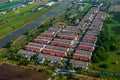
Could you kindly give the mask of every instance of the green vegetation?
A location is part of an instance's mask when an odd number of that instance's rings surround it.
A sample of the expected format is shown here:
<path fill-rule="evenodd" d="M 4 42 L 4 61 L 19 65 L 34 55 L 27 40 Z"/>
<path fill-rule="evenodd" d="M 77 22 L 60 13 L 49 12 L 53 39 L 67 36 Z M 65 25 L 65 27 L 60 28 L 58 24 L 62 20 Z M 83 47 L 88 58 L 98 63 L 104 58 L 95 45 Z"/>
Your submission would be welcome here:
<path fill-rule="evenodd" d="M 88 11 L 92 6 L 93 5 L 88 3 L 85 7 L 84 7 L 82 12 L 86 14 Z"/>
<path fill-rule="evenodd" d="M 4 60 L 3 55 L 5 54 L 0 54 L 0 62 L 3 62 Z"/>
<path fill-rule="evenodd" d="M 26 65 L 30 64 L 30 61 L 26 59 L 22 60 L 21 60 L 18 65 L 28 66 Z"/>
<path fill-rule="evenodd" d="M 53 73 L 51 68 L 47 68 L 45 69 L 41 69 L 37 70 L 40 72 L 44 72 L 48 74 L 48 75 L 52 75 L 52 73 Z"/>
<path fill-rule="evenodd" d="M 68 79 L 76 80 L 77 79 L 75 74 L 73 73 L 67 72 L 69 73 L 66 73 L 62 74 L 64 73 L 59 73 L 59 74 L 52 77 L 52 80 L 70 80 Z"/>
<path fill-rule="evenodd" d="M 85 1 L 92 2 L 105 2 L 110 3 L 115 2 L 119 2 L 119 0 L 87 0 Z"/>
<path fill-rule="evenodd" d="M 16 5 L 20 3 L 22 3 L 18 1 L 18 2 L 5 3 L 4 5 L 0 6 L 0 9 L 4 9 L 14 5 Z"/>
<path fill-rule="evenodd" d="M 51 7 L 45 8 L 39 11 L 36 11 L 36 7 L 38 7 L 33 5 L 34 6 L 29 5 L 31 6 L 27 6 L 23 8 L 10 12 L 9 12 L 5 14 L 0 16 L 1 17 L 0 20 L 1 21 L 0 26 L 1 24 L 0 29 L 0 38 L 5 36 L 16 30 L 20 28 L 27 23 L 37 18 L 50 10 L 59 5 L 60 4 L 57 4 Z M 14 17 L 15 16 L 17 17 Z"/>
<path fill-rule="evenodd" d="M 4 21 L 10 18 L 14 18 L 15 16 L 19 17 L 18 16 L 22 15 L 26 12 L 29 12 L 33 9 L 35 9 L 33 8 L 37 6 L 31 5 L 30 5 L 25 7 L 12 11 L 11 11 L 5 14 L 1 15 L 0 14 L 0 18 L 1 16 L 0 21 Z"/>

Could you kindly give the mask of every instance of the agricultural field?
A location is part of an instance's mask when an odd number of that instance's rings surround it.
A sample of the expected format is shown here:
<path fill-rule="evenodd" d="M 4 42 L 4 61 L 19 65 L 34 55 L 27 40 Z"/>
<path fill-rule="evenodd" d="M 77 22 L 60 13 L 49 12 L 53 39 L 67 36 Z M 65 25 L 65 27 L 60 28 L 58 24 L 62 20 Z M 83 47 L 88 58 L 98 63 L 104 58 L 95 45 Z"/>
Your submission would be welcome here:
<path fill-rule="evenodd" d="M 20 1 L 15 1 L 17 2 L 5 3 L 1 5 L 0 6 L 0 11 L 4 9 L 8 8 L 14 5 L 17 5 L 23 3 Z"/>
<path fill-rule="evenodd" d="M 0 15 L 1 19 L 0 17 L 1 24 L 0 22 L 0 38 L 1 38 L 7 35 L 16 30 L 20 28 L 27 23 L 28 23 L 33 20 L 45 13 L 52 9 L 53 8 L 59 4 L 57 4 L 51 7 L 45 8 L 39 11 L 37 9 L 38 5 L 31 5 L 18 9 L 11 12 L 5 13 L 7 14 Z"/>

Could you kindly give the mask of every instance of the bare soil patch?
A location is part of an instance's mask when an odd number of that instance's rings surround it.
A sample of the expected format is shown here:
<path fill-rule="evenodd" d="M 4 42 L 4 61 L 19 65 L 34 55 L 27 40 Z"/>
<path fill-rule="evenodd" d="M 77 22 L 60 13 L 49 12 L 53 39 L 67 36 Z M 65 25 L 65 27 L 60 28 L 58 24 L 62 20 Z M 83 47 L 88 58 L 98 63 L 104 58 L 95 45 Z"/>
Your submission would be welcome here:
<path fill-rule="evenodd" d="M 48 76 L 46 73 L 42 73 L 34 70 L 31 70 L 19 67 L 10 65 L 11 64 L 4 64 L 6 63 L 0 65 L 0 80 L 45 80 L 49 77 Z"/>

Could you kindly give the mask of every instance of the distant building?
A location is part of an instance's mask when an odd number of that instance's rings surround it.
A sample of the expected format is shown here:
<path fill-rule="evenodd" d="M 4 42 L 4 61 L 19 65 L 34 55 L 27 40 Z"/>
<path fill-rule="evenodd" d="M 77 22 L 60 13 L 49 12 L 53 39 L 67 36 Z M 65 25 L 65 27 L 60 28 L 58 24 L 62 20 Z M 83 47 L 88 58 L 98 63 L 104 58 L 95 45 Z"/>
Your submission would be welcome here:
<path fill-rule="evenodd" d="M 37 2 L 41 2 L 41 0 L 34 0 L 32 1 L 36 3 Z"/>

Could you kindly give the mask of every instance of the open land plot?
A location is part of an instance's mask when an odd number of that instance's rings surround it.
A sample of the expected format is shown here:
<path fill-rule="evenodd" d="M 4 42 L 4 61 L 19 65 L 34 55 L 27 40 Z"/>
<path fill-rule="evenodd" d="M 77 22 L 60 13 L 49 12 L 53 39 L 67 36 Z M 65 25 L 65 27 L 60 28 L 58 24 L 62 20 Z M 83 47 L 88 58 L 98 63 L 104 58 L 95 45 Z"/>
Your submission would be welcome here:
<path fill-rule="evenodd" d="M 3 63 L 5 64 L 1 64 L 0 67 L 0 80 L 45 80 L 49 77 L 48 76 L 47 74 L 42 72 L 38 72 L 34 70 L 30 70 L 23 68 L 15 66 L 14 66 L 7 64 Z"/>

